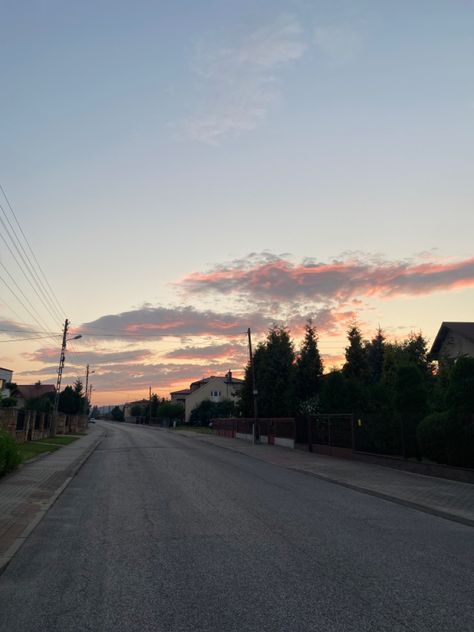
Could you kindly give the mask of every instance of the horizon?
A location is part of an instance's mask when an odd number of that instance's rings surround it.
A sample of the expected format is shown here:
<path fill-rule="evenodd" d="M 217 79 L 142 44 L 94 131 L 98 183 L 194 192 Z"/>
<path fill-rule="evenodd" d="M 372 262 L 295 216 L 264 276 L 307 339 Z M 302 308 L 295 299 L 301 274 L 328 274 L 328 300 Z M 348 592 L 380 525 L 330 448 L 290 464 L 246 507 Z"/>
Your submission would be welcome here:
<path fill-rule="evenodd" d="M 92 405 L 138 399 L 151 387 L 161 398 L 203 376 L 230 371 L 240 378 L 248 358 L 246 330 L 251 327 L 255 347 L 274 321 L 288 327 L 298 346 L 307 318 L 313 318 L 326 371 L 342 362 L 348 325 L 356 319 L 366 339 L 380 326 L 390 342 L 421 331 L 431 344 L 443 321 L 471 321 L 474 304 L 473 200 L 474 94 L 474 5 L 470 2 L 397 3 L 390 6 L 367 0 L 358 3 L 288 0 L 200 5 L 184 0 L 165 6 L 140 5 L 141 9 L 107 1 L 102 4 L 27 6 L 10 3 L 4 13 L 3 53 L 0 60 L 6 96 L 1 102 L 3 151 L 0 157 L 0 365 L 11 368 L 18 383 L 56 382 L 64 317 L 71 319 L 71 336 L 81 333 L 83 338 L 68 343 L 62 387 L 91 369 Z"/>

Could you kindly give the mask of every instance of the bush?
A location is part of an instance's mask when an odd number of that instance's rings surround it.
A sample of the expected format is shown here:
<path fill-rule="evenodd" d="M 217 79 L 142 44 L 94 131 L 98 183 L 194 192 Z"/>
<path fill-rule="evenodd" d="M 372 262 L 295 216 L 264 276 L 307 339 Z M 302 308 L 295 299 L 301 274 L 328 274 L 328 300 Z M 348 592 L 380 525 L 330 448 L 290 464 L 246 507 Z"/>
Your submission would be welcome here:
<path fill-rule="evenodd" d="M 2 476 L 16 468 L 21 463 L 21 458 L 17 444 L 13 438 L 9 434 L 2 430 L 0 430 L 0 476 Z"/>
<path fill-rule="evenodd" d="M 417 436 L 423 455 L 436 462 L 461 467 L 474 467 L 474 418 L 451 411 L 432 414 L 423 419 L 417 429 Z"/>

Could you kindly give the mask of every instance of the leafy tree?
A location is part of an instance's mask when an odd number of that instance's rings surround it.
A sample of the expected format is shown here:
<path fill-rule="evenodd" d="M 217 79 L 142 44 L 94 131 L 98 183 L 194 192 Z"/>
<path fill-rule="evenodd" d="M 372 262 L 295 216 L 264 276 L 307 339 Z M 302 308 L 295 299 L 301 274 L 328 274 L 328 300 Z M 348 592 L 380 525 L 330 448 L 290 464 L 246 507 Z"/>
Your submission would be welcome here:
<path fill-rule="evenodd" d="M 353 410 L 353 406 L 347 380 L 341 371 L 335 369 L 323 377 L 323 385 L 321 395 L 321 413 L 351 413 Z"/>
<path fill-rule="evenodd" d="M 462 414 L 474 415 L 474 358 L 463 356 L 458 359 L 453 367 L 450 375 L 449 386 L 447 390 L 446 402 L 448 407 Z"/>
<path fill-rule="evenodd" d="M 420 331 L 418 334 L 412 332 L 403 344 L 403 349 L 406 362 L 417 366 L 425 377 L 431 377 L 433 370 L 431 362 L 428 359 L 428 343 Z"/>
<path fill-rule="evenodd" d="M 369 373 L 369 366 L 361 332 L 357 324 L 353 324 L 348 331 L 347 335 L 349 343 L 345 350 L 345 355 L 346 361 L 343 367 L 343 372 L 346 378 L 354 378 L 360 380 L 367 380 Z"/>
<path fill-rule="evenodd" d="M 137 404 L 134 404 L 131 408 L 131 416 L 138 417 L 143 416 L 144 414 L 144 409 L 141 405 Z"/>
<path fill-rule="evenodd" d="M 183 405 L 179 404 L 169 401 L 163 400 L 159 405 L 157 412 L 157 417 L 164 419 L 179 420 L 183 420 L 185 411 Z"/>
<path fill-rule="evenodd" d="M 0 407 L 5 408 L 12 408 L 16 406 L 17 404 L 17 400 L 13 397 L 3 397 L 5 398 L 0 398 Z"/>
<path fill-rule="evenodd" d="M 113 420 L 121 422 L 124 421 L 124 413 L 122 409 L 118 406 L 115 406 L 111 411 L 110 413 Z"/>
<path fill-rule="evenodd" d="M 27 399 L 25 403 L 25 409 L 45 413 L 51 412 L 54 403 L 55 395 L 54 393 L 48 393 L 40 397 L 32 398 Z"/>
<path fill-rule="evenodd" d="M 413 364 L 408 364 L 398 368 L 395 386 L 395 405 L 397 410 L 402 413 L 419 414 L 423 416 L 427 411 L 427 391 L 423 376 L 419 368 Z"/>
<path fill-rule="evenodd" d="M 296 399 L 302 404 L 311 400 L 315 400 L 319 394 L 321 389 L 321 380 L 323 373 L 323 365 L 318 347 L 318 338 L 315 329 L 312 325 L 312 321 L 308 320 L 305 329 L 305 336 L 301 346 L 300 352 L 296 362 L 295 389 Z"/>
<path fill-rule="evenodd" d="M 219 418 L 230 417 L 235 414 L 235 403 L 231 400 L 223 400 L 219 402 L 213 402 L 210 400 L 204 400 L 191 411 L 190 422 L 193 425 L 208 425 L 212 418 Z"/>
<path fill-rule="evenodd" d="M 151 404 L 150 406 L 151 410 L 151 414 L 150 416 L 154 418 L 158 416 L 158 410 L 160 405 L 160 401 L 157 395 L 153 393 L 151 400 Z"/>

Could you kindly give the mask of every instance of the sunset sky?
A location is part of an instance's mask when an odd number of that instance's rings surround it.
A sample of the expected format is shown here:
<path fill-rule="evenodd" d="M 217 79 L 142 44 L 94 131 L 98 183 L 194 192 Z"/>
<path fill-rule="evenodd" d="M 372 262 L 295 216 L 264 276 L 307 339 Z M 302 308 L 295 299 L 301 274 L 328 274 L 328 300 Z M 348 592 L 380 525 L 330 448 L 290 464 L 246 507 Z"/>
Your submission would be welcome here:
<path fill-rule="evenodd" d="M 432 341 L 442 321 L 474 320 L 474 1 L 287 0 L 59 1 L 3 1 L 1 22 L 0 183 L 60 305 L 34 292 L 5 227 L 6 216 L 22 237 L 3 195 L 0 201 L 0 366 L 12 369 L 16 383 L 55 382 L 63 317 L 83 339 L 69 343 L 63 385 L 83 376 L 90 363 L 95 404 L 111 404 L 146 396 L 149 386 L 162 397 L 204 375 L 241 371 L 247 358 L 245 329 L 251 326 L 257 343 L 273 321 L 287 325 L 298 341 L 307 317 L 313 317 L 327 369 L 341 361 L 348 324 L 356 318 L 367 337 L 380 325 L 390 340 L 420 330 Z"/>

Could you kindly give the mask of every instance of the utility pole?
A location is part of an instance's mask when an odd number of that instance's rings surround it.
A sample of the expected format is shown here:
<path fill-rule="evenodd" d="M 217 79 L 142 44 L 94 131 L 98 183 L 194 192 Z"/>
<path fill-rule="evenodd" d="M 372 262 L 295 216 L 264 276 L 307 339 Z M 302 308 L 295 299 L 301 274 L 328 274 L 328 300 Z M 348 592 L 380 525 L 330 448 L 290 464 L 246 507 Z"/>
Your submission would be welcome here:
<path fill-rule="evenodd" d="M 152 401 L 151 386 L 149 388 L 149 425 L 151 425 L 151 405 Z"/>
<path fill-rule="evenodd" d="M 249 354 L 250 368 L 252 376 L 253 403 L 254 418 L 255 420 L 254 424 L 253 437 L 253 442 L 256 443 L 257 435 L 257 423 L 258 415 L 257 396 L 258 392 L 256 388 L 255 370 L 253 358 L 252 347 L 251 334 L 251 330 L 249 327 L 247 331 L 248 336 Z"/>
<path fill-rule="evenodd" d="M 90 405 L 88 396 L 88 392 L 89 372 L 89 364 L 87 364 L 86 369 L 86 376 L 85 387 L 86 407 L 86 414 L 90 413 L 89 412 L 89 405 Z"/>
<path fill-rule="evenodd" d="M 51 428 L 51 432 L 54 437 L 56 429 L 56 422 L 58 411 L 59 399 L 62 376 L 64 366 L 65 358 L 65 354 L 67 338 L 67 334 L 69 326 L 69 322 L 66 318 L 64 325 L 62 343 L 58 371 L 53 413 Z"/>

